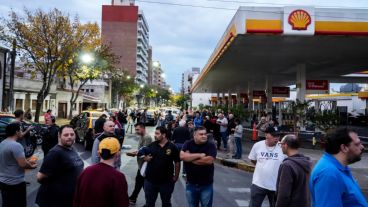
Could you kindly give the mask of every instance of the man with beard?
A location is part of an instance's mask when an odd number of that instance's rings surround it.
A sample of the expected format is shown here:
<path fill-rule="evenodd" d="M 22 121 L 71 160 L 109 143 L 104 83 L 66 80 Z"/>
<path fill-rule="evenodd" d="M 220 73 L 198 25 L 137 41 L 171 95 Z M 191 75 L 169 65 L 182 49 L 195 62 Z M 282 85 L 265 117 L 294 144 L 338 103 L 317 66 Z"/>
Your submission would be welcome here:
<path fill-rule="evenodd" d="M 140 122 L 136 124 L 135 125 L 135 131 L 136 133 L 139 137 L 138 145 L 138 149 L 137 151 L 129 153 L 126 154 L 129 156 L 137 156 L 137 157 L 138 169 L 135 180 L 135 186 L 133 191 L 129 199 L 130 204 L 135 204 L 140 191 L 142 188 L 144 184 L 144 178 L 141 174 L 140 171 L 142 167 L 144 161 L 142 157 L 136 155 L 138 154 L 138 150 L 140 149 L 147 146 L 152 143 L 152 138 L 146 131 L 145 124 Z"/>
<path fill-rule="evenodd" d="M 298 149 L 300 145 L 298 138 L 294 135 L 290 134 L 283 137 L 280 143 L 283 153 L 287 155 L 288 157 L 284 159 L 283 163 L 280 166 L 278 173 L 276 188 L 276 207 L 310 207 L 310 196 L 308 183 L 311 170 L 311 162 L 309 157 L 306 157 L 298 152 Z"/>
<path fill-rule="evenodd" d="M 37 180 L 41 185 L 37 195 L 36 203 L 41 207 L 68 207 L 73 205 L 73 198 L 78 177 L 83 170 L 84 165 L 83 161 L 72 146 L 75 142 L 75 134 L 72 126 L 68 125 L 60 126 L 59 135 L 59 143 L 49 151 L 48 155 L 44 159 L 44 161 L 37 175 Z"/>
<path fill-rule="evenodd" d="M 317 163 L 312 172 L 309 184 L 310 186 L 312 201 L 314 207 L 333 207 L 368 206 L 368 204 L 357 183 L 353 177 L 350 168 L 347 166 L 361 160 L 361 156 L 364 148 L 356 132 L 347 128 L 339 128 L 327 134 L 326 138 L 327 140 L 324 154 Z"/>
<path fill-rule="evenodd" d="M 180 162 L 179 151 L 177 147 L 172 143 L 168 141 L 167 134 L 167 129 L 164 127 L 157 127 L 155 131 L 155 141 L 146 147 L 144 154 L 145 155 L 144 160 L 148 162 L 147 167 L 145 174 L 144 188 L 146 201 L 145 207 L 155 207 L 155 203 L 159 192 L 160 195 L 163 207 L 171 207 L 171 196 L 174 189 L 175 183 L 178 179 L 179 174 L 180 170 Z"/>

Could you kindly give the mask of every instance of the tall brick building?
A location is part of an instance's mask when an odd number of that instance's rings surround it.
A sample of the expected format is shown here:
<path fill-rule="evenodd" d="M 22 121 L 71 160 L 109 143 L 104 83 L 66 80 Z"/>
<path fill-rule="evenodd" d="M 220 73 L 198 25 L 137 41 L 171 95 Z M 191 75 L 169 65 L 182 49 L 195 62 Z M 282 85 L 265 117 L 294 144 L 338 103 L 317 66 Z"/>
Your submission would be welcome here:
<path fill-rule="evenodd" d="M 134 76 L 137 83 L 142 83 L 146 84 L 148 82 L 149 48 L 149 28 L 142 11 L 139 10 L 138 6 L 134 6 L 134 0 L 112 0 L 112 5 L 102 5 L 102 35 L 103 43 L 109 45 L 114 53 L 119 57 L 120 62 L 118 68 L 123 71 L 127 71 Z"/>

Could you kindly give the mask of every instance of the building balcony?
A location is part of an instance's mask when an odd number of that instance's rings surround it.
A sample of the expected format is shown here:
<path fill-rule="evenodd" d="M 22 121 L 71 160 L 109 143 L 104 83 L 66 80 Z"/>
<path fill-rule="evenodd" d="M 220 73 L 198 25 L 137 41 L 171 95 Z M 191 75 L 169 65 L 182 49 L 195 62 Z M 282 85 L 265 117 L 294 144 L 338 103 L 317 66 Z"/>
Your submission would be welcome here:
<path fill-rule="evenodd" d="M 147 78 L 142 74 L 137 73 L 136 77 L 134 78 L 138 81 L 142 81 L 141 82 L 147 83 Z"/>

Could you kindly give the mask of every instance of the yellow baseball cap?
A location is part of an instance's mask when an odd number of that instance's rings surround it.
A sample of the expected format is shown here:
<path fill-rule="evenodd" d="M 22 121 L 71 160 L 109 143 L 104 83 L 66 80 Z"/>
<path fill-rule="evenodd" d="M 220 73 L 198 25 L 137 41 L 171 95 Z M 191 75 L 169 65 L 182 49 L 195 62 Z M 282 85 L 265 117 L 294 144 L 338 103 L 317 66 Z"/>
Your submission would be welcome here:
<path fill-rule="evenodd" d="M 117 153 L 119 150 L 120 152 L 120 144 L 116 137 L 107 137 L 102 140 L 99 145 L 99 153 L 102 153 L 103 150 L 109 150 L 111 155 Z"/>

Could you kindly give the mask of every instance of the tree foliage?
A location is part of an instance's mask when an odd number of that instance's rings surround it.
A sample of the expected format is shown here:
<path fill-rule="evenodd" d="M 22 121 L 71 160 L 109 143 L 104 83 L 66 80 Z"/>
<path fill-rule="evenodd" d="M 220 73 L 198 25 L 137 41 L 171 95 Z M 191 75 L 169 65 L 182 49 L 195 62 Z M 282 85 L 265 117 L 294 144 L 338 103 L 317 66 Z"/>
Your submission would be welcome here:
<path fill-rule="evenodd" d="M 117 96 L 123 99 L 125 103 L 129 103 L 134 100 L 134 96 L 133 95 L 138 88 L 139 86 L 134 82 L 134 78 L 132 78 L 128 72 L 124 71 L 122 72 L 113 74 L 112 79 L 113 97 Z"/>
<path fill-rule="evenodd" d="M 33 68 L 33 72 L 41 76 L 42 86 L 38 93 L 37 98 L 35 121 L 38 122 L 43 101 L 49 94 L 51 86 L 58 71 L 64 67 L 74 53 L 74 38 L 73 34 L 78 30 L 78 20 L 77 18 L 71 21 L 68 15 L 64 15 L 61 11 L 54 9 L 47 12 L 40 9 L 33 11 L 24 8 L 24 15 L 22 16 L 18 15 L 14 10 L 10 12 L 9 18 L 3 20 L 5 28 L 2 37 L 6 44 L 8 45 L 15 39 L 17 44 L 17 48 L 19 51 L 22 58 L 26 63 L 26 65 Z"/>

